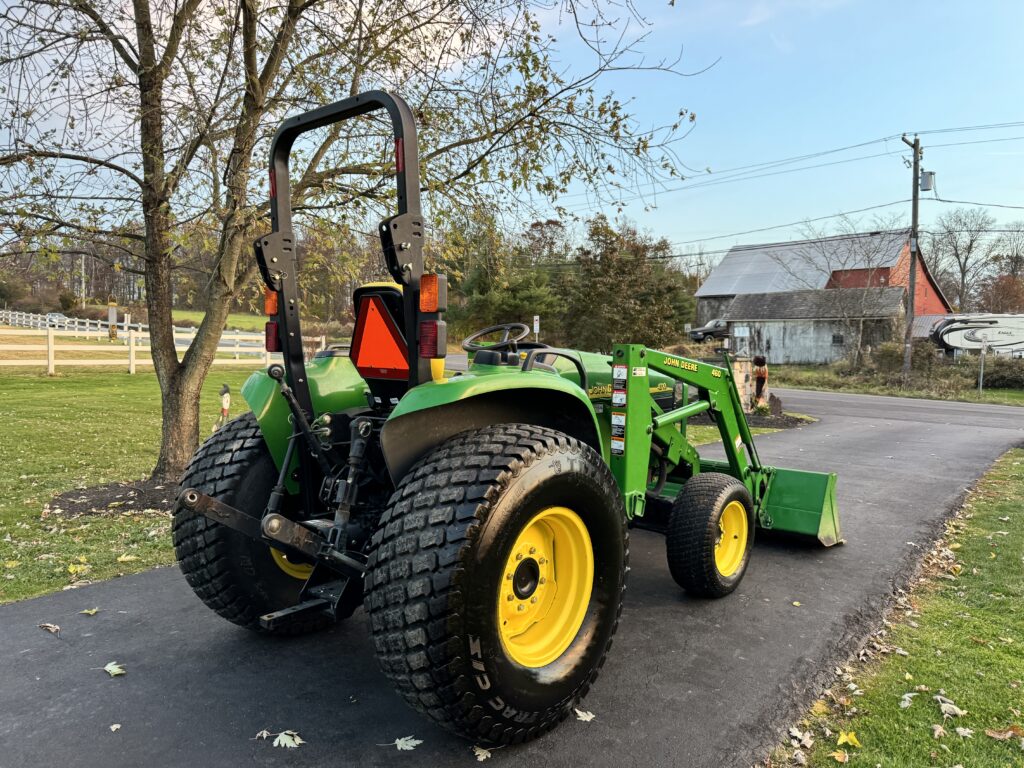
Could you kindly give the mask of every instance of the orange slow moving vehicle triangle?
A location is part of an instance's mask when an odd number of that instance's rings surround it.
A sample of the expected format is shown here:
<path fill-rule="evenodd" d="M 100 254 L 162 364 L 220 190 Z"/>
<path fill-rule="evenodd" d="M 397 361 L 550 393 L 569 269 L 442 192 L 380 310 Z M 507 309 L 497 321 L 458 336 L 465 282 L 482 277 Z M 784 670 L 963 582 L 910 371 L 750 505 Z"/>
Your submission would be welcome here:
<path fill-rule="evenodd" d="M 408 378 L 409 371 L 407 346 L 397 326 L 379 296 L 364 296 L 361 300 L 351 353 L 351 358 L 356 368 L 364 378 L 404 380 Z"/>

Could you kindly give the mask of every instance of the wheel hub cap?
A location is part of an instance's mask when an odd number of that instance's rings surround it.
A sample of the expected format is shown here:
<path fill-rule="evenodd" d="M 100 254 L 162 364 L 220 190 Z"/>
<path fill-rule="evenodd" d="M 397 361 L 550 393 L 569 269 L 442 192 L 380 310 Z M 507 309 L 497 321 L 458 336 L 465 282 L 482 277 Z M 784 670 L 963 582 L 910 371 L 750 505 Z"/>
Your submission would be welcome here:
<path fill-rule="evenodd" d="M 736 573 L 742 563 L 746 551 L 748 531 L 748 524 L 746 510 L 742 503 L 738 501 L 732 501 L 725 508 L 719 518 L 719 531 L 714 553 L 716 568 L 722 576 L 729 577 Z"/>
<path fill-rule="evenodd" d="M 506 652 L 517 663 L 530 668 L 542 667 L 556 660 L 572 643 L 585 618 L 593 586 L 594 564 L 591 540 L 585 524 L 575 512 L 565 507 L 551 507 L 534 516 L 521 530 L 506 561 L 499 587 L 497 614 L 501 639 Z"/>

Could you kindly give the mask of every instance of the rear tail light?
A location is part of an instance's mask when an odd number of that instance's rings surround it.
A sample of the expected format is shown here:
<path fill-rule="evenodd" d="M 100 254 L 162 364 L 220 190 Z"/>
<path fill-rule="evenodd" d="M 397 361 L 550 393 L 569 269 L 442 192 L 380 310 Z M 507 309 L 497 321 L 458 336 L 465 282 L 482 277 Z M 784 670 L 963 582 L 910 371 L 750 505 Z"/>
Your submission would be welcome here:
<path fill-rule="evenodd" d="M 264 305 L 265 315 L 272 317 L 276 317 L 278 313 L 278 293 L 270 288 L 265 288 Z"/>
<path fill-rule="evenodd" d="M 265 349 L 269 352 L 279 352 L 282 350 L 278 323 L 275 321 L 268 321 L 265 325 Z"/>
<path fill-rule="evenodd" d="M 446 322 L 432 320 L 419 323 L 419 357 L 424 358 L 445 358 L 447 343 Z"/>

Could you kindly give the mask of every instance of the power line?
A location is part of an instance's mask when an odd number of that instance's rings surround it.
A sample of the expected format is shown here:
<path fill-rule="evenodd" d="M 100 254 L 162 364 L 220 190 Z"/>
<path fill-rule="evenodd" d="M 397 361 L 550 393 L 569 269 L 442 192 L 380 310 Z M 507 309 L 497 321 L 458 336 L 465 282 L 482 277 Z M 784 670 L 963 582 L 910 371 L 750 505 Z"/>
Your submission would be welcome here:
<path fill-rule="evenodd" d="M 944 199 L 936 197 L 934 198 L 924 198 L 924 199 L 937 202 L 952 204 L 971 205 L 971 206 L 988 207 L 1024 210 L 1024 206 L 1016 205 L 992 203 L 985 203 L 969 201 Z"/>
<path fill-rule="evenodd" d="M 827 150 L 716 171 L 708 171 L 708 175 L 720 177 L 704 181 L 697 181 L 695 176 L 692 182 L 643 193 L 638 192 L 619 199 L 618 203 L 630 202 L 646 197 L 727 183 L 761 178 L 882 157 L 892 155 L 891 151 L 789 169 L 776 170 L 766 173 L 758 172 L 798 162 L 825 156 L 896 139 L 905 134 L 894 134 L 889 136 Z M 1024 120 L 1004 123 L 936 129 L 913 132 L 922 135 L 1003 129 L 1024 126 Z M 928 148 L 938 148 L 1007 141 L 1022 140 L 1023 136 L 947 143 L 931 145 Z M 589 196 L 586 192 L 563 195 L 563 199 Z M 598 202 L 578 209 L 591 210 L 602 207 Z"/>
<path fill-rule="evenodd" d="M 705 242 L 711 240 L 723 239 L 762 232 L 826 220 L 865 212 L 908 202 L 909 198 L 849 211 L 783 224 L 775 225 L 739 232 L 687 241 L 672 241 L 671 245 L 687 245 Z"/>
<path fill-rule="evenodd" d="M 1006 137 L 990 139 L 955 142 L 940 144 L 929 144 L 926 149 L 932 149 L 945 147 L 969 145 L 1024 140 L 1024 136 L 1016 136 L 1012 137 Z"/>

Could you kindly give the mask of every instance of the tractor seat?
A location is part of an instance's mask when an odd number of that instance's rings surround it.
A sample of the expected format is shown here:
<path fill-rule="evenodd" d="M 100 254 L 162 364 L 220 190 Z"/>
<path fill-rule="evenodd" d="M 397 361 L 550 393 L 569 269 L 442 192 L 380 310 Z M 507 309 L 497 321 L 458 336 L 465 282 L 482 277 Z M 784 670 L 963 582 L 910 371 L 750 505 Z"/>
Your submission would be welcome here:
<path fill-rule="evenodd" d="M 474 355 L 473 364 L 494 365 L 519 365 L 522 361 L 521 353 L 533 349 L 542 349 L 549 348 L 548 344 L 527 341 L 517 344 L 518 352 L 513 352 L 509 350 L 497 350 L 485 349 L 477 351 Z"/>
<path fill-rule="evenodd" d="M 381 298 L 392 317 L 401 328 L 403 322 L 404 312 L 402 299 L 403 295 L 402 286 L 396 283 L 383 281 L 367 283 L 354 290 L 352 299 L 354 319 L 358 320 L 358 315 L 363 297 L 367 295 L 375 295 Z"/>

